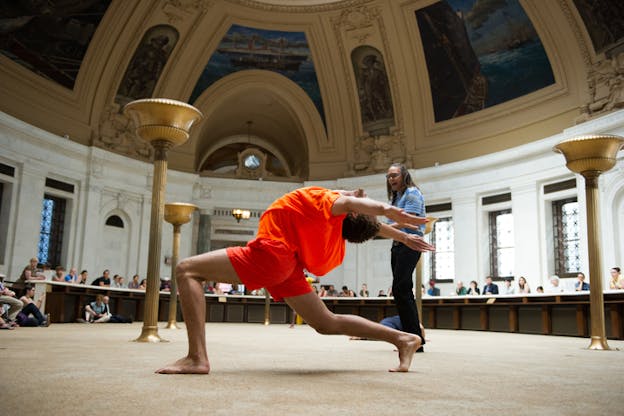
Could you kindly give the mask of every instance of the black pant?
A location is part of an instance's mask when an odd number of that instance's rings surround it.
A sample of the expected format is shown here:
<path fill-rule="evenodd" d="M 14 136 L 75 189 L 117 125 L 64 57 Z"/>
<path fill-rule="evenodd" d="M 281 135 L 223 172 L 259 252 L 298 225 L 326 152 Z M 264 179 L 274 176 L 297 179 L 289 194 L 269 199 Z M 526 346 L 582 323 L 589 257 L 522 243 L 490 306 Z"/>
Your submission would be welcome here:
<path fill-rule="evenodd" d="M 23 307 L 21 313 L 25 318 L 23 322 L 17 322 L 22 326 L 37 326 L 41 325 L 45 322 L 46 318 L 42 314 L 38 308 L 34 303 L 29 303 Z M 29 317 L 32 313 L 34 319 Z"/>
<path fill-rule="evenodd" d="M 420 322 L 413 292 L 413 273 L 421 254 L 420 252 L 413 250 L 401 243 L 393 242 L 391 253 L 391 264 L 393 276 L 392 292 L 394 299 L 403 328 L 403 331 L 419 335 L 422 339 L 423 345 L 425 343 L 420 326 Z"/>

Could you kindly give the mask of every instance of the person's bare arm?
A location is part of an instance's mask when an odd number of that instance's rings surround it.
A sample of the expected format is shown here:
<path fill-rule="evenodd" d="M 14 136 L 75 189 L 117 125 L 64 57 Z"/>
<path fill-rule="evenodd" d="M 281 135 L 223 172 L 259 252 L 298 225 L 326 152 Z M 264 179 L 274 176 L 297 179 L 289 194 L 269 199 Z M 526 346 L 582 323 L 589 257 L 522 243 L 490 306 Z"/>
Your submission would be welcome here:
<path fill-rule="evenodd" d="M 342 195 L 336 199 L 332 207 L 332 215 L 340 215 L 352 212 L 374 216 L 383 215 L 401 225 L 401 228 L 424 224 L 429 221 L 424 217 L 420 217 L 410 214 L 399 208 L 393 206 L 389 204 L 373 200 L 369 198 L 360 198 Z"/>
<path fill-rule="evenodd" d="M 380 223 L 380 229 L 377 235 L 381 237 L 389 238 L 401 242 L 413 250 L 422 252 L 429 251 L 435 251 L 435 247 L 427 242 L 421 237 L 415 234 L 406 233 L 384 223 Z"/>

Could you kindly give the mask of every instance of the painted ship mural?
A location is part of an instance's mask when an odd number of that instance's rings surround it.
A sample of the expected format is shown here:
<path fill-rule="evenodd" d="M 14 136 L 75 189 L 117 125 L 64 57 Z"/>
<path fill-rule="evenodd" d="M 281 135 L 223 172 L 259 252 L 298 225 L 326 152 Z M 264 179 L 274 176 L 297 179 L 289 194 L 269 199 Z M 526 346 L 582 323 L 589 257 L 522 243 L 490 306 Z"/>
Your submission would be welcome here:
<path fill-rule="evenodd" d="M 308 59 L 308 51 L 300 53 L 291 50 L 292 45 L 290 45 L 287 39 L 283 37 L 276 39 L 267 39 L 254 34 L 248 38 L 246 44 L 241 44 L 240 39 L 234 33 L 231 40 L 234 46 L 230 47 L 221 47 L 217 49 L 217 52 L 228 56 L 232 66 L 243 69 L 259 69 L 289 71 L 298 71 L 301 64 Z"/>

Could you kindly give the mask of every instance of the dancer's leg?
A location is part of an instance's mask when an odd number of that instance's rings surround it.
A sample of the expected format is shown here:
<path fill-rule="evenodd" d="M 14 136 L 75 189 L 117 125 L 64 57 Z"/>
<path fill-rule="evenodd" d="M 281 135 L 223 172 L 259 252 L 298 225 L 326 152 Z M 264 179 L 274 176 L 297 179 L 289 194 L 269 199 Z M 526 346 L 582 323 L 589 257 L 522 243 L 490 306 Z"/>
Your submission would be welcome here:
<path fill-rule="evenodd" d="M 399 366 L 388 371 L 394 372 L 408 372 L 414 354 L 421 344 L 421 338 L 417 335 L 399 331 L 392 329 L 358 316 L 350 315 L 335 314 L 329 311 L 321 299 L 315 293 L 311 292 L 300 296 L 285 298 L 286 302 L 312 327 L 319 333 L 328 335 L 335 334 L 341 334 L 359 337 L 383 340 L 393 344 L 397 347 L 399 354 Z"/>
<path fill-rule="evenodd" d="M 210 370 L 206 347 L 205 334 L 205 319 L 206 307 L 202 282 L 206 280 L 210 280 L 227 283 L 237 284 L 241 283 L 227 255 L 226 250 L 222 249 L 188 258 L 179 263 L 176 268 L 176 277 L 183 317 L 186 325 L 189 347 L 187 356 L 171 364 L 156 371 L 157 373 L 168 374 L 199 373 L 208 374 Z"/>

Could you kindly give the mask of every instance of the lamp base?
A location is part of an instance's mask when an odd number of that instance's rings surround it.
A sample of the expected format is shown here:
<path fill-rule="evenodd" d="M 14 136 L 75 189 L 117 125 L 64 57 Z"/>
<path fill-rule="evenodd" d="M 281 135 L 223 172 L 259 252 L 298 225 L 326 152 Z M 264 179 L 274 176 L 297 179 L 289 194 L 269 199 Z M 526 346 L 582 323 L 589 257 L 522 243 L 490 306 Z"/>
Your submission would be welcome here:
<path fill-rule="evenodd" d="M 165 327 L 163 328 L 168 329 L 182 329 L 177 325 L 176 321 L 169 321 Z"/>
<path fill-rule="evenodd" d="M 590 344 L 588 347 L 589 350 L 612 350 L 609 346 L 605 337 L 596 336 L 592 336 L 591 339 Z"/>
<path fill-rule="evenodd" d="M 170 342 L 162 338 L 158 335 L 158 327 L 143 327 L 141 335 L 136 339 L 135 338 L 134 342 L 149 342 L 153 343 L 166 342 Z"/>

